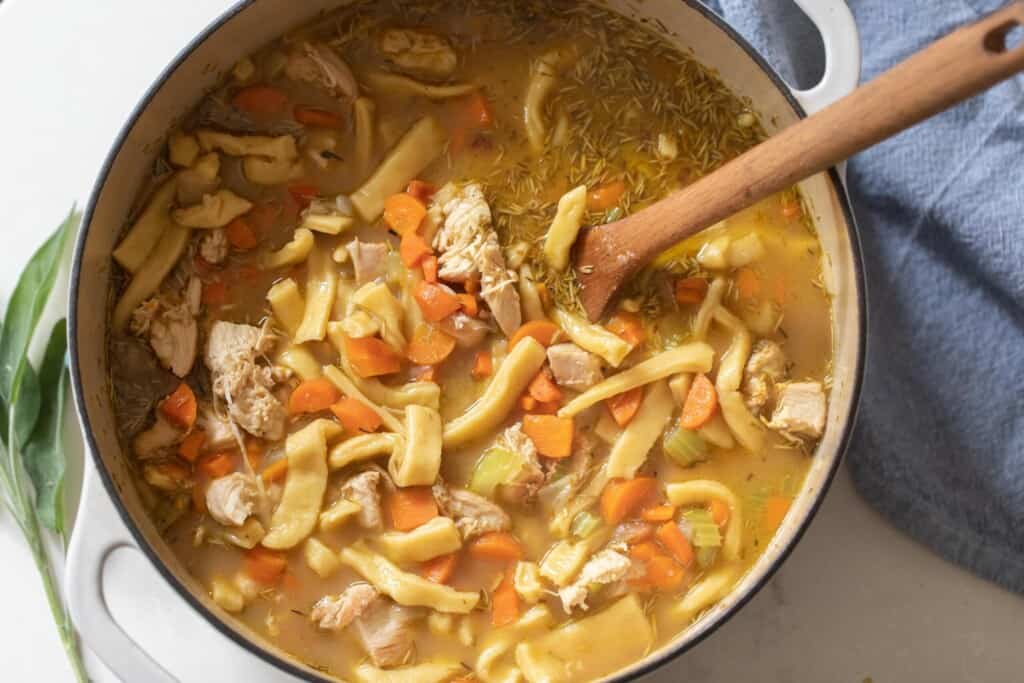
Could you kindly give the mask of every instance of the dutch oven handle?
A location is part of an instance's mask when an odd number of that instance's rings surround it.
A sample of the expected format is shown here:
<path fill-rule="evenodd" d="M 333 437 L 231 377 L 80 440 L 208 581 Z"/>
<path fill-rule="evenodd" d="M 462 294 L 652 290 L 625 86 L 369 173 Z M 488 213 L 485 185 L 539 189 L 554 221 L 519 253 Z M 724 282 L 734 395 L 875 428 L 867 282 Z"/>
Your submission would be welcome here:
<path fill-rule="evenodd" d="M 120 679 L 127 682 L 166 683 L 179 683 L 176 679 L 147 654 L 120 626 L 112 616 L 105 599 L 102 579 L 105 564 L 113 552 L 121 548 L 138 549 L 109 500 L 98 477 L 88 463 L 84 471 L 82 497 L 77 514 L 78 523 L 72 535 L 68 556 L 65 583 L 69 608 L 72 618 L 83 641 Z"/>
<path fill-rule="evenodd" d="M 825 69 L 820 83 L 806 90 L 792 89 L 794 95 L 809 115 L 813 114 L 845 96 L 857 87 L 861 72 L 861 49 L 858 29 L 851 11 L 844 0 L 795 0 L 796 3 L 815 25 L 821 35 L 825 52 Z"/>

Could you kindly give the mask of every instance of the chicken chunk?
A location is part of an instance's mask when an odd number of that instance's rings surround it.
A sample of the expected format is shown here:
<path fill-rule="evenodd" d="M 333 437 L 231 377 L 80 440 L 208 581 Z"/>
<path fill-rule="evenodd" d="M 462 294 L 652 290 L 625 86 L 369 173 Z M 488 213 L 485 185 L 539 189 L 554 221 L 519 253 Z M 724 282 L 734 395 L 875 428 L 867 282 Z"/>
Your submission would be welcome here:
<path fill-rule="evenodd" d="M 197 354 L 198 338 L 198 326 L 187 302 L 173 307 L 163 309 L 152 321 L 149 328 L 149 336 L 150 344 L 161 363 L 178 377 L 185 377 L 191 370 Z"/>
<path fill-rule="evenodd" d="M 533 442 L 522 430 L 520 422 L 505 430 L 499 441 L 502 445 L 521 456 L 523 466 L 513 479 L 501 487 L 501 495 L 506 501 L 514 503 L 522 503 L 533 498 L 545 480 L 545 474 L 539 462 L 536 448 Z"/>
<path fill-rule="evenodd" d="M 479 184 L 471 183 L 459 188 L 449 183 L 435 194 L 430 210 L 432 221 L 441 226 L 433 241 L 433 246 L 439 253 L 439 278 L 453 282 L 465 282 L 479 274 L 482 296 L 502 331 L 510 337 L 519 326 L 522 318 L 519 296 L 516 286 L 517 275 L 507 268 L 492 223 L 491 212 Z"/>
<path fill-rule="evenodd" d="M 251 476 L 237 472 L 211 480 L 206 492 L 206 505 L 211 517 L 218 522 L 226 526 L 241 526 L 255 510 L 255 503 L 257 495 L 257 487 Z"/>
<path fill-rule="evenodd" d="M 439 325 L 445 332 L 455 338 L 457 345 L 461 348 L 473 348 L 480 345 L 492 328 L 488 323 L 477 318 L 472 317 L 462 312 L 458 312 L 443 319 Z"/>
<path fill-rule="evenodd" d="M 217 414 L 211 406 L 201 404 L 197 415 L 197 425 L 205 435 L 203 447 L 212 451 L 227 449 L 236 446 L 235 435 L 229 420 Z"/>
<path fill-rule="evenodd" d="M 769 401 L 772 385 L 786 377 L 786 358 L 778 343 L 768 340 L 760 340 L 754 347 L 750 357 L 745 367 L 742 389 L 748 407 L 756 414 L 760 412 Z"/>
<path fill-rule="evenodd" d="M 581 392 L 603 380 L 600 358 L 572 343 L 563 343 L 550 346 L 547 351 L 548 360 L 556 382 L 560 385 Z"/>
<path fill-rule="evenodd" d="M 776 406 L 768 427 L 788 434 L 807 437 L 814 439 L 818 438 L 823 434 L 827 409 L 825 394 L 821 382 L 809 381 L 811 382 L 793 382 L 777 385 L 776 390 Z"/>
<path fill-rule="evenodd" d="M 166 455 L 175 446 L 183 440 L 185 433 L 177 427 L 166 420 L 160 411 L 156 411 L 156 418 L 152 426 L 136 435 L 132 442 L 132 450 L 139 459 L 149 459 Z"/>
<path fill-rule="evenodd" d="M 586 563 L 573 583 L 564 587 L 558 591 L 564 610 L 568 614 L 576 607 L 587 610 L 586 600 L 595 586 L 611 584 L 620 580 L 628 574 L 632 566 L 630 559 L 624 555 L 614 550 L 607 549 L 598 553 Z"/>
<path fill-rule="evenodd" d="M 350 586 L 341 594 L 337 596 L 324 596 L 314 605 L 310 614 L 310 619 L 317 624 L 320 629 L 337 631 L 346 627 L 366 612 L 369 607 L 379 598 L 379 592 L 372 585 L 364 583 L 358 583 Z"/>
<path fill-rule="evenodd" d="M 313 84 L 326 90 L 336 97 L 345 97 L 355 99 L 359 94 L 357 82 L 350 68 L 330 47 L 324 44 L 304 42 L 301 47 L 290 54 L 285 67 L 285 73 L 290 79 Z"/>
<path fill-rule="evenodd" d="M 383 519 L 381 507 L 381 498 L 379 488 L 381 480 L 381 473 L 376 470 L 368 470 L 357 475 L 348 480 L 341 488 L 340 492 L 342 497 L 358 504 L 362 507 L 356 517 L 361 527 L 369 529 L 380 529 L 383 524 Z"/>
<path fill-rule="evenodd" d="M 453 519 L 463 539 L 468 540 L 474 537 L 490 532 L 505 531 L 511 528 L 511 518 L 502 508 L 485 498 L 464 489 L 450 488 L 439 482 L 433 486 L 434 497 L 442 514 Z"/>
<path fill-rule="evenodd" d="M 229 247 L 226 230 L 224 229 L 214 229 L 209 231 L 201 240 L 199 246 L 199 253 L 203 260 L 210 264 L 220 264 L 227 258 Z"/>
<path fill-rule="evenodd" d="M 399 605 L 388 599 L 381 598 L 373 601 L 365 611 L 353 621 L 359 641 L 376 666 L 383 668 L 396 667 L 406 662 L 411 654 L 414 644 L 415 623 L 425 615 L 421 609 Z"/>
<path fill-rule="evenodd" d="M 347 249 L 350 255 L 354 268 L 356 283 L 360 286 L 385 275 L 387 268 L 386 258 L 388 251 L 387 245 L 383 243 L 362 242 L 357 238 L 348 244 Z"/>
<path fill-rule="evenodd" d="M 255 356 L 267 352 L 273 341 L 264 328 L 221 321 L 216 321 L 211 329 L 206 350 L 205 361 L 212 374 L 214 391 L 223 397 L 228 404 L 229 416 L 240 426 L 254 436 L 275 440 L 283 438 L 287 416 L 284 406 L 271 391 L 274 383 L 273 374 L 270 368 L 257 365 Z"/>
<path fill-rule="evenodd" d="M 419 30 L 398 28 L 385 30 L 378 39 L 378 47 L 385 57 L 403 71 L 411 75 L 430 80 L 443 80 L 451 76 L 457 65 L 457 55 L 447 39 L 435 33 Z"/>

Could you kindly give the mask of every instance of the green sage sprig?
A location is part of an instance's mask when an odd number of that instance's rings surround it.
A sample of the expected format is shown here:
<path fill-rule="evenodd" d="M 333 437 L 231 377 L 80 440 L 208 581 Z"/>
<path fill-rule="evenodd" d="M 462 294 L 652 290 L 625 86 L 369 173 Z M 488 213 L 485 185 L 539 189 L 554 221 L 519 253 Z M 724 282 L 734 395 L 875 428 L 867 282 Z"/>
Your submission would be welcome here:
<path fill-rule="evenodd" d="M 58 589 L 44 536 L 47 529 L 57 536 L 63 549 L 66 545 L 67 534 L 63 503 L 65 460 L 62 435 L 65 397 L 68 383 L 66 321 L 62 319 L 49 332 L 46 348 L 38 372 L 28 359 L 28 351 L 58 276 L 69 237 L 74 233 L 80 217 L 73 209 L 63 223 L 33 255 L 21 275 L 6 308 L 0 333 L 0 497 L 23 533 L 41 577 L 48 602 L 62 642 L 77 680 L 83 682 L 88 678 L 69 613 Z"/>

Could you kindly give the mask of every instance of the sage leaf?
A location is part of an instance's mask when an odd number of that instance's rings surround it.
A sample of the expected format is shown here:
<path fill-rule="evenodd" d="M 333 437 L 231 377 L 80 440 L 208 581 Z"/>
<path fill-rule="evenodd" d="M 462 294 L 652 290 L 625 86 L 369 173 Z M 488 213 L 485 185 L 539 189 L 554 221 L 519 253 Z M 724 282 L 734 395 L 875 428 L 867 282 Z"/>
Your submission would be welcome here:
<path fill-rule="evenodd" d="M 54 326 L 47 344 L 38 377 L 40 403 L 38 413 L 38 420 L 23 450 L 23 463 L 35 489 L 37 514 L 44 526 L 63 536 L 65 519 L 63 501 L 63 491 L 66 462 L 63 435 L 64 413 L 69 376 L 67 369 L 67 323 L 63 318 Z M 23 381 L 20 393 L 21 401 L 25 401 L 27 382 Z"/>
<path fill-rule="evenodd" d="M 8 406 L 17 398 L 17 392 L 27 361 L 27 349 L 53 287 L 61 263 L 68 237 L 75 231 L 80 215 L 73 208 L 62 224 L 33 255 L 21 275 L 7 305 L 0 342 L 0 394 Z M 6 441 L 6 432 L 3 436 Z"/>
<path fill-rule="evenodd" d="M 18 448 L 23 447 L 27 442 L 35 426 L 39 415 L 41 399 L 40 380 L 35 370 L 30 363 L 26 361 L 21 370 L 21 378 L 16 390 L 16 394 L 13 404 L 14 408 L 13 412 L 15 438 Z M 9 448 L 18 451 L 14 444 L 8 444 Z"/>

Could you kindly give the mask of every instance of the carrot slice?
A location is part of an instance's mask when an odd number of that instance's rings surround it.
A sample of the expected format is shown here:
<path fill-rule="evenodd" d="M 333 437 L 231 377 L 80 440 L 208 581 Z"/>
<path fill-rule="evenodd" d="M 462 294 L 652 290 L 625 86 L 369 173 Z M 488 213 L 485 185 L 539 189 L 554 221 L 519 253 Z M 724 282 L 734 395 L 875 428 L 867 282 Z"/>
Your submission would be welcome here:
<path fill-rule="evenodd" d="M 362 433 L 371 433 L 377 430 L 382 424 L 382 420 L 379 414 L 359 400 L 349 397 L 343 397 L 331 406 L 330 409 L 348 432 L 357 434 Z"/>
<path fill-rule="evenodd" d="M 770 496 L 766 501 L 762 519 L 762 529 L 769 535 L 774 534 L 786 516 L 792 503 L 792 498 L 781 496 Z"/>
<path fill-rule="evenodd" d="M 458 563 L 458 553 L 448 553 L 420 563 L 420 575 L 434 583 L 447 584 L 451 579 Z"/>
<path fill-rule="evenodd" d="M 309 183 L 293 183 L 286 188 L 288 192 L 294 200 L 301 208 L 305 208 L 319 195 L 319 191 L 317 187 Z"/>
<path fill-rule="evenodd" d="M 190 430 L 195 422 L 197 414 L 197 403 L 195 395 L 187 383 L 181 382 L 176 389 L 161 402 L 159 407 L 161 412 L 171 423 L 184 430 Z"/>
<path fill-rule="evenodd" d="M 502 627 L 516 622 L 519 618 L 520 613 L 519 598 L 514 586 L 514 567 L 507 567 L 501 582 L 491 596 L 492 609 L 491 622 L 493 627 Z"/>
<path fill-rule="evenodd" d="M 686 574 L 685 570 L 681 567 L 670 557 L 666 555 L 658 555 L 646 561 L 646 578 L 657 589 L 664 592 L 673 592 L 679 590 L 683 585 Z"/>
<path fill-rule="evenodd" d="M 261 476 L 264 482 L 269 484 L 284 478 L 288 470 L 288 462 L 286 458 L 282 458 L 270 464 L 262 471 Z"/>
<path fill-rule="evenodd" d="M 462 307 L 456 295 L 440 285 L 421 281 L 416 284 L 413 293 L 426 321 L 437 322 L 455 313 Z"/>
<path fill-rule="evenodd" d="M 617 524 L 633 514 L 644 506 L 654 495 L 657 491 L 657 480 L 652 477 L 638 477 L 633 479 L 614 479 L 607 484 L 601 494 L 600 505 L 602 516 L 608 524 Z"/>
<path fill-rule="evenodd" d="M 493 125 L 493 115 L 490 104 L 482 92 L 477 90 L 456 102 L 461 107 L 460 116 L 462 121 L 466 126 L 476 128 L 485 128 Z"/>
<path fill-rule="evenodd" d="M 735 278 L 736 291 L 741 299 L 753 299 L 759 297 L 761 290 L 761 279 L 753 269 L 748 267 L 738 269 Z"/>
<path fill-rule="evenodd" d="M 634 347 L 640 344 L 646 340 L 647 335 L 640 317 L 636 314 L 624 311 L 618 311 L 609 321 L 606 327 L 612 332 Z"/>
<path fill-rule="evenodd" d="M 244 217 L 240 216 L 232 220 L 226 227 L 226 234 L 229 244 L 234 248 L 238 250 L 248 250 L 258 246 L 258 239 L 252 227 Z"/>
<path fill-rule="evenodd" d="M 343 118 L 339 115 L 329 111 L 316 108 L 298 105 L 293 108 L 293 117 L 295 121 L 305 126 L 328 128 L 339 128 L 343 126 L 344 122 Z"/>
<path fill-rule="evenodd" d="M 477 317 L 479 314 L 479 305 L 478 301 L 474 295 L 466 293 L 458 294 L 456 296 L 460 303 L 463 312 L 472 317 Z"/>
<path fill-rule="evenodd" d="M 587 208 L 590 210 L 596 210 L 600 211 L 610 209 L 617 205 L 625 192 L 626 188 L 626 183 L 622 180 L 616 180 L 599 186 L 590 191 L 587 197 Z"/>
<path fill-rule="evenodd" d="M 731 516 L 731 511 L 727 504 L 718 499 L 712 499 L 707 506 L 712 519 L 719 527 L 724 527 L 728 522 Z"/>
<path fill-rule="evenodd" d="M 263 114 L 280 114 L 286 110 L 288 103 L 288 98 L 286 94 L 277 88 L 265 85 L 257 85 L 240 89 L 232 98 L 231 103 L 235 108 L 248 113 Z"/>
<path fill-rule="evenodd" d="M 406 356 L 414 363 L 420 365 L 435 365 L 444 361 L 452 352 L 457 344 L 455 338 L 434 326 L 424 323 L 417 326 L 409 343 L 406 350 Z"/>
<path fill-rule="evenodd" d="M 571 456 L 574 431 L 574 425 L 572 417 L 560 417 L 553 415 L 535 415 L 531 414 L 523 417 L 523 430 L 531 439 L 539 452 L 546 457 L 558 459 Z"/>
<path fill-rule="evenodd" d="M 658 546 L 653 541 L 644 541 L 630 546 L 628 552 L 631 558 L 643 561 L 648 560 L 655 556 L 662 554 Z"/>
<path fill-rule="evenodd" d="M 287 559 L 283 553 L 275 552 L 261 546 L 257 546 L 245 552 L 242 563 L 244 573 L 258 582 L 264 584 L 271 584 L 278 581 L 287 568 Z"/>
<path fill-rule="evenodd" d="M 480 277 L 479 273 L 473 273 L 468 280 L 466 280 L 463 286 L 466 293 L 476 295 L 480 293 Z"/>
<path fill-rule="evenodd" d="M 605 404 L 610 414 L 620 427 L 624 427 L 628 425 L 636 415 L 642 401 L 644 390 L 642 386 L 640 386 L 614 396 L 606 400 Z"/>
<path fill-rule="evenodd" d="M 701 277 L 686 277 L 676 281 L 675 288 L 675 297 L 677 302 L 684 305 L 700 304 L 703 300 L 708 290 L 708 283 L 706 279 Z"/>
<path fill-rule="evenodd" d="M 517 562 L 522 559 L 523 551 L 521 544 L 514 536 L 507 532 L 488 532 L 479 537 L 469 545 L 468 552 L 472 558 L 506 562 Z"/>
<path fill-rule="evenodd" d="M 486 350 L 479 350 L 475 356 L 471 374 L 474 379 L 480 380 L 490 376 L 493 371 L 493 360 L 490 351 Z"/>
<path fill-rule="evenodd" d="M 675 507 L 668 504 L 663 504 L 644 509 L 641 513 L 641 519 L 651 522 L 664 522 L 672 520 L 675 514 Z"/>
<path fill-rule="evenodd" d="M 201 472 L 207 475 L 211 478 L 218 478 L 226 475 L 235 470 L 235 458 L 233 453 L 222 452 L 210 455 L 199 461 L 198 468 Z"/>
<path fill-rule="evenodd" d="M 434 284 L 438 283 L 438 261 L 435 255 L 428 255 L 422 259 L 421 266 L 424 278 L 426 282 Z"/>
<path fill-rule="evenodd" d="M 383 215 L 385 223 L 395 232 L 400 235 L 416 231 L 426 214 L 426 207 L 423 202 L 411 195 L 403 192 L 389 196 L 385 201 Z"/>
<path fill-rule="evenodd" d="M 344 341 L 347 358 L 357 374 L 364 378 L 390 374 L 399 371 L 402 365 L 401 357 L 386 343 L 376 337 L 354 338 L 345 336 Z"/>
<path fill-rule="evenodd" d="M 525 323 L 518 328 L 509 341 L 508 348 L 510 351 L 518 342 L 527 337 L 532 337 L 546 347 L 551 345 L 556 335 L 561 330 L 558 326 L 547 320 L 533 320 Z"/>
<path fill-rule="evenodd" d="M 528 394 L 524 394 L 524 395 L 520 397 L 520 406 L 524 411 L 529 412 L 533 411 L 536 407 L 538 401 Z"/>
<path fill-rule="evenodd" d="M 694 559 L 694 551 L 691 544 L 677 524 L 672 521 L 668 521 L 659 527 L 656 533 L 657 538 L 672 554 L 677 561 L 685 568 L 690 566 Z"/>
<path fill-rule="evenodd" d="M 544 367 L 533 379 L 530 383 L 528 389 L 529 394 L 539 402 L 554 402 L 561 401 L 563 397 L 562 392 L 552 379 L 549 371 Z"/>
<path fill-rule="evenodd" d="M 398 488 L 386 497 L 387 508 L 391 526 L 398 531 L 410 531 L 438 516 L 438 509 L 431 488 L 427 486 Z"/>
<path fill-rule="evenodd" d="M 197 429 L 187 435 L 178 448 L 178 455 L 184 460 L 191 462 L 195 462 L 198 458 L 203 445 L 206 439 L 206 435 L 203 430 Z"/>
<path fill-rule="evenodd" d="M 333 382 L 325 378 L 316 378 L 302 381 L 290 395 L 288 404 L 289 414 L 294 415 L 305 413 L 314 413 L 326 410 L 339 400 L 342 395 Z"/>
<path fill-rule="evenodd" d="M 436 192 L 438 188 L 432 183 L 425 181 L 414 179 L 408 185 L 405 192 L 425 204 L 429 201 Z"/>
<path fill-rule="evenodd" d="M 680 424 L 683 428 L 692 430 L 698 429 L 709 421 L 717 408 L 717 394 L 713 384 L 704 374 L 700 373 L 695 376 L 684 403 L 680 420 Z"/>
<path fill-rule="evenodd" d="M 414 268 L 420 264 L 425 257 L 431 255 L 432 251 L 423 238 L 416 231 L 408 231 L 402 235 L 400 243 L 399 254 L 404 265 L 408 268 Z"/>

